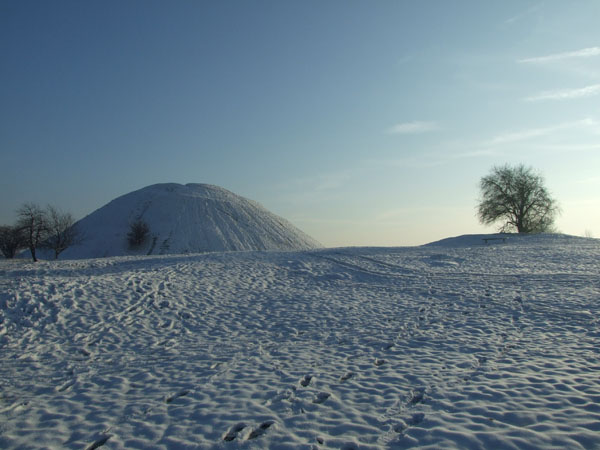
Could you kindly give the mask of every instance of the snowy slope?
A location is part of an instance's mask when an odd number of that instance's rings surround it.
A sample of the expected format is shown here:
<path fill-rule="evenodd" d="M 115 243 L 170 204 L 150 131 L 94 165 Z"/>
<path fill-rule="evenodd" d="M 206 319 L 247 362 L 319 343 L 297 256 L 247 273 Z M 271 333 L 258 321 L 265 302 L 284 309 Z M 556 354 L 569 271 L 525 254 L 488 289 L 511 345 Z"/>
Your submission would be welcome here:
<path fill-rule="evenodd" d="M 318 243 L 283 219 L 271 213 L 257 203 L 234 194 L 220 187 L 203 184 L 191 184 L 183 185 L 171 183 L 153 185 L 119 197 L 75 224 L 85 237 L 83 244 L 68 249 L 61 255 L 61 259 L 102 257 L 127 255 L 172 254 L 219 251 L 260 250 L 296 250 L 320 247 Z M 126 237 L 130 229 L 130 224 L 140 218 L 149 225 L 151 236 L 142 247 L 134 250 L 128 248 Z"/>
<path fill-rule="evenodd" d="M 480 238 L 460 237 L 435 245 L 411 248 L 361 248 L 291 252 L 255 252 L 115 258 L 50 262 L 2 261 L 0 267 L 0 448 L 135 449 L 147 448 L 256 449 L 541 448 L 600 449 L 600 241 L 547 235 L 522 237 L 484 246 Z"/>

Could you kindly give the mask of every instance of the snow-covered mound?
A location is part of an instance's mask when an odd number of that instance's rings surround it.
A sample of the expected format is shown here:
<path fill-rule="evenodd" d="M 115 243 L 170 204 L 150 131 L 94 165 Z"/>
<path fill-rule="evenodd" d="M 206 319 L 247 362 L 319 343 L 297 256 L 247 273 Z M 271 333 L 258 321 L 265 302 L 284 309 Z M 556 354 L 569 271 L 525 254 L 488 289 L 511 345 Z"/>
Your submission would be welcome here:
<path fill-rule="evenodd" d="M 174 254 L 221 251 L 276 250 L 298 250 L 320 247 L 318 243 L 283 219 L 268 211 L 257 203 L 234 194 L 220 187 L 203 184 L 190 184 L 184 185 L 171 183 L 153 185 L 119 197 L 81 220 L 75 225 L 85 236 L 82 244 L 68 249 L 61 255 L 61 259 L 71 259 L 131 255 Z M 126 239 L 131 223 L 141 219 L 148 225 L 150 230 L 148 238 L 139 248 L 131 249 Z"/>
<path fill-rule="evenodd" d="M 576 241 L 549 235 L 522 237 L 499 244 L 445 247 L 323 249 L 299 252 L 236 252 L 189 255 L 126 257 L 50 262 L 0 261 L 0 448 L 5 449 L 321 449 L 600 449 L 600 242 L 589 238 Z"/>
<path fill-rule="evenodd" d="M 524 234 L 510 233 L 499 233 L 495 234 L 473 234 L 447 238 L 427 244 L 425 246 L 446 247 L 450 248 L 455 247 L 474 247 L 483 245 L 504 244 L 508 243 L 513 244 L 520 244 L 531 245 L 537 243 L 545 245 L 582 244 L 588 244 L 593 240 L 586 238 L 557 233 Z"/>

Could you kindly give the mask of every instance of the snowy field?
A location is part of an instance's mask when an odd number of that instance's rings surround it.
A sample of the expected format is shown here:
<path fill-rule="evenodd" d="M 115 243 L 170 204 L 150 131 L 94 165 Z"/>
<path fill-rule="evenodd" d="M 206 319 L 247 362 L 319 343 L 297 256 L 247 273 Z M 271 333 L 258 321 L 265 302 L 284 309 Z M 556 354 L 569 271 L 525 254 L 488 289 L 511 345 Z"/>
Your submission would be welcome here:
<path fill-rule="evenodd" d="M 296 449 L 471 448 L 600 448 L 600 241 L 549 235 L 510 238 L 485 245 L 479 236 L 468 236 L 421 247 L 399 248 L 355 248 L 284 252 L 219 253 L 182 256 L 120 257 L 92 260 L 30 263 L 0 261 L 0 448 L 133 449 L 137 448 Z"/>

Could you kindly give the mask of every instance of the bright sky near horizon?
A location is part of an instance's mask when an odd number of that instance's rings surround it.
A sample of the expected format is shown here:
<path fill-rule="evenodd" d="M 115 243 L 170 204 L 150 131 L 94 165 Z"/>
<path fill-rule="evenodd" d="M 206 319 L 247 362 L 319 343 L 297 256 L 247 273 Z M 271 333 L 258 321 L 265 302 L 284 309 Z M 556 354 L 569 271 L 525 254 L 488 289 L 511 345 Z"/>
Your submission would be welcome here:
<path fill-rule="evenodd" d="M 540 171 L 563 210 L 556 227 L 566 234 L 600 236 L 600 1 L 531 1 L 291 1 L 37 1 L 3 0 L 0 4 L 0 161 L 2 166 L 0 224 L 13 223 L 16 208 L 26 201 L 56 205 L 81 218 L 118 196 L 157 182 L 212 183 L 254 200 L 287 219 L 326 246 L 421 244 L 453 235 L 496 231 L 479 224 L 475 214 L 479 180 L 495 165 L 523 163 Z"/>

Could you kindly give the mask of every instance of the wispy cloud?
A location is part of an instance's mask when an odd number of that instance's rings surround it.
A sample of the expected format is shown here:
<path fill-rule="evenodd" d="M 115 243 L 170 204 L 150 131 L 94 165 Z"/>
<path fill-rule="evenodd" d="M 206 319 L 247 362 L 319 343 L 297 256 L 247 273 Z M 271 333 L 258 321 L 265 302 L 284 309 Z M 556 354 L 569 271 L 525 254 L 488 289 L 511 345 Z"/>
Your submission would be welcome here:
<path fill-rule="evenodd" d="M 508 19 L 506 19 L 504 23 L 507 25 L 512 25 L 532 15 L 542 8 L 542 3 L 538 4 L 534 5 L 523 11 L 522 11 Z"/>
<path fill-rule="evenodd" d="M 414 121 L 412 122 L 406 122 L 397 124 L 389 128 L 387 131 L 388 134 L 417 134 L 440 130 L 440 125 L 436 122 L 428 121 Z"/>
<path fill-rule="evenodd" d="M 552 127 L 546 128 L 536 128 L 514 132 L 510 132 L 495 136 L 495 137 L 485 142 L 484 144 L 491 146 L 517 142 L 520 141 L 542 136 L 549 134 L 556 129 Z"/>
<path fill-rule="evenodd" d="M 573 129 L 581 129 L 594 130 L 599 126 L 598 121 L 592 118 L 586 118 L 581 120 L 568 122 L 559 123 L 552 126 L 526 129 L 514 132 L 508 132 L 496 136 L 483 143 L 486 146 L 490 146 L 501 145 L 509 143 L 513 143 L 530 139 L 549 135 L 556 132 Z"/>
<path fill-rule="evenodd" d="M 600 47 L 591 47 L 582 49 L 569 52 L 565 52 L 552 54 L 539 57 L 535 57 L 522 59 L 517 62 L 524 63 L 545 63 L 563 60 L 567 59 L 580 58 L 585 58 L 597 56 L 600 56 Z"/>
<path fill-rule="evenodd" d="M 533 96 L 527 97 L 526 96 L 525 101 L 561 100 L 566 100 L 582 98 L 600 94 L 600 84 L 594 84 L 582 88 L 545 91 Z"/>

